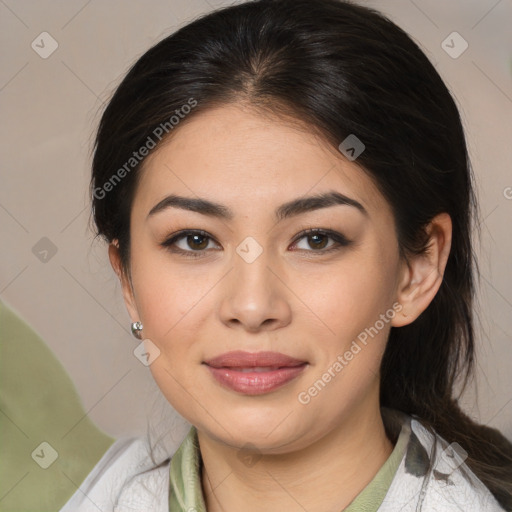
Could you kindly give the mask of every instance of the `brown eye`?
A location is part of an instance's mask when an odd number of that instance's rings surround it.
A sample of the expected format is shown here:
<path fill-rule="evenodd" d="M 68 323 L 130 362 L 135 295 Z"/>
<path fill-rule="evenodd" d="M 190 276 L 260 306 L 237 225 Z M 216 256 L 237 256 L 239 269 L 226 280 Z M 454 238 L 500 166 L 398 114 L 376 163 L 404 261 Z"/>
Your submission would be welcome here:
<path fill-rule="evenodd" d="M 198 230 L 184 230 L 174 235 L 162 243 L 161 246 L 166 248 L 171 252 L 182 254 L 186 256 L 197 257 L 206 255 L 209 242 L 214 240 L 213 238 L 205 232 Z"/>
<path fill-rule="evenodd" d="M 307 235 L 308 240 L 315 249 L 324 249 L 326 245 L 328 242 L 328 235 L 320 234 L 315 233 L 317 234 Z"/>
<path fill-rule="evenodd" d="M 200 250 L 206 248 L 208 244 L 208 237 L 204 236 L 200 234 L 194 234 L 186 236 L 186 240 L 189 245 L 191 248 Z"/>
<path fill-rule="evenodd" d="M 293 245 L 294 250 L 306 251 L 306 252 L 323 254 L 340 249 L 351 244 L 349 240 L 340 233 L 334 231 L 315 228 L 304 231 L 297 236 Z M 305 238 L 307 247 L 300 247 L 297 243 Z M 329 245 L 329 239 L 334 242 Z"/>

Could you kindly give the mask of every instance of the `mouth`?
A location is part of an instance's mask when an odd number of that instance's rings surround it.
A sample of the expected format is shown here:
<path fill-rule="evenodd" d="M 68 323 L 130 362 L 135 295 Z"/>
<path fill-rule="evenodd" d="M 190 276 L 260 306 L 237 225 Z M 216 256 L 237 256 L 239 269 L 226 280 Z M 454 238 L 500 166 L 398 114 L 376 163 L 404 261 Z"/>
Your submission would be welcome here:
<path fill-rule="evenodd" d="M 299 362 L 292 365 L 284 366 L 224 366 L 205 364 L 213 378 L 224 388 L 246 395 L 262 395 L 276 390 L 298 377 L 308 366 L 307 362 Z"/>
<path fill-rule="evenodd" d="M 266 351 L 253 353 L 239 350 L 225 353 L 203 362 L 212 368 L 227 368 L 236 370 L 247 369 L 261 369 L 261 371 L 267 371 L 282 368 L 295 367 L 307 363 L 307 361 L 298 359 L 279 352 L 272 352 Z"/>
<path fill-rule="evenodd" d="M 277 366 L 272 367 L 268 366 L 269 367 L 220 367 L 228 370 L 237 371 L 243 373 L 258 373 L 269 372 L 281 369 L 282 368 L 295 368 L 293 367 L 275 367 Z"/>

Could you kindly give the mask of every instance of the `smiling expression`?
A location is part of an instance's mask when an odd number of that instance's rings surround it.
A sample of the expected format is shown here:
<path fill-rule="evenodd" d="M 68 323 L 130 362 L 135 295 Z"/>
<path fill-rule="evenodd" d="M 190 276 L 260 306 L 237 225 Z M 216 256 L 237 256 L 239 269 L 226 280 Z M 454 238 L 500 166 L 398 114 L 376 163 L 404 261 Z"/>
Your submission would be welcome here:
<path fill-rule="evenodd" d="M 310 132 L 234 104 L 203 112 L 179 127 L 170 139 L 145 160 L 131 212 L 131 272 L 134 294 L 124 285 L 125 299 L 132 319 L 144 323 L 143 335 L 160 349 L 160 355 L 149 367 L 164 396 L 179 413 L 210 436 L 234 446 L 249 440 L 270 451 L 284 445 L 291 449 L 307 445 L 363 407 L 378 403 L 379 366 L 392 322 L 387 323 L 308 405 L 299 402 L 296 397 L 319 379 L 356 338 L 394 304 L 402 269 L 391 208 L 366 173 L 356 164 L 330 148 Z M 250 394 L 234 390 L 218 381 L 203 362 L 234 350 L 278 352 L 308 363 L 294 378 L 265 393 Z"/>

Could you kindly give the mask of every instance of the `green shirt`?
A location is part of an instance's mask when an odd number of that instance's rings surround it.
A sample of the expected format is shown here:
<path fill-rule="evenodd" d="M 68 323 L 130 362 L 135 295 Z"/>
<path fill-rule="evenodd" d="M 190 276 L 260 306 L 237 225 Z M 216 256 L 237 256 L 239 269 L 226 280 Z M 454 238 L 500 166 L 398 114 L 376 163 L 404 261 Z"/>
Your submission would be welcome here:
<path fill-rule="evenodd" d="M 187 512 L 191 509 L 195 512 L 207 512 L 201 485 L 201 467 L 202 463 L 196 428 L 192 426 L 187 435 L 172 458 L 170 466 L 169 512 Z M 396 422 L 392 425 L 390 421 L 386 421 L 386 409 L 383 409 L 383 420 L 389 435 L 393 439 L 397 439 L 393 451 L 374 477 L 369 483 L 344 510 L 344 512 L 374 512 L 378 510 L 391 484 L 406 450 L 410 435 L 410 431 L 405 429 L 397 433 L 396 428 Z"/>

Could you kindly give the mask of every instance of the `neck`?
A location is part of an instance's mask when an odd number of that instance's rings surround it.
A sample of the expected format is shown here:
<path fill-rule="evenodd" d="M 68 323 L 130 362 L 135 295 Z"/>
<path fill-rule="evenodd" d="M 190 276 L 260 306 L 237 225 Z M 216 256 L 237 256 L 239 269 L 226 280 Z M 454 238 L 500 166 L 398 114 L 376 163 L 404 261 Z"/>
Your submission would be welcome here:
<path fill-rule="evenodd" d="M 301 450 L 283 454 L 258 454 L 258 461 L 251 465 L 243 463 L 237 456 L 239 450 L 216 441 L 197 431 L 203 463 L 201 477 L 204 497 L 208 512 L 260 511 L 264 502 L 266 511 L 309 512 L 339 511 L 346 507 L 364 488 L 373 478 L 392 452 L 393 445 L 386 435 L 377 398 L 372 407 L 364 406 L 350 412 L 348 419 L 340 422 L 314 443 Z"/>

